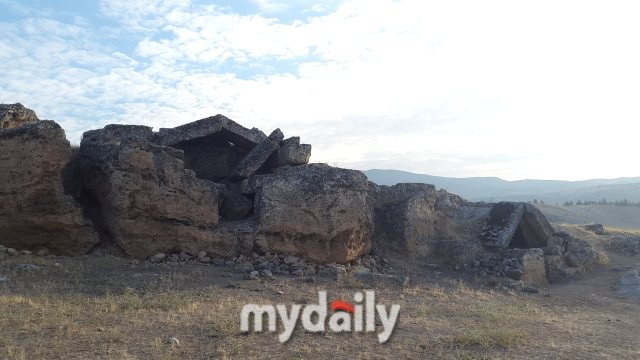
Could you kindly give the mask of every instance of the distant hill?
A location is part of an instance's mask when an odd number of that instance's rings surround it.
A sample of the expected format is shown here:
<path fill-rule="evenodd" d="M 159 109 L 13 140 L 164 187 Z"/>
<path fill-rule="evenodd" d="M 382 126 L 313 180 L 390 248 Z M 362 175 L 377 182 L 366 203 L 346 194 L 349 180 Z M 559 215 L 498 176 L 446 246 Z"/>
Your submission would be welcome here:
<path fill-rule="evenodd" d="M 502 201 L 527 201 L 535 199 L 542 200 L 548 203 L 562 203 L 569 200 L 600 200 L 604 198 L 608 200 L 618 200 L 640 201 L 640 177 L 633 177 L 610 179 L 598 179 L 579 181 L 538 180 L 528 180 L 508 181 L 495 177 L 452 178 L 419 174 L 396 170 L 385 170 L 373 169 L 364 172 L 370 181 L 383 185 L 392 185 L 403 182 L 417 182 L 433 184 L 439 189 L 443 188 L 450 192 L 455 193 L 471 201 L 485 201 L 489 202 Z"/>
<path fill-rule="evenodd" d="M 553 223 L 582 224 L 599 223 L 609 227 L 626 229 L 631 230 L 640 230 L 640 207 L 615 206 L 611 205 L 595 205 L 565 206 L 543 205 L 538 204 L 537 206 L 543 213 L 548 220 Z"/>

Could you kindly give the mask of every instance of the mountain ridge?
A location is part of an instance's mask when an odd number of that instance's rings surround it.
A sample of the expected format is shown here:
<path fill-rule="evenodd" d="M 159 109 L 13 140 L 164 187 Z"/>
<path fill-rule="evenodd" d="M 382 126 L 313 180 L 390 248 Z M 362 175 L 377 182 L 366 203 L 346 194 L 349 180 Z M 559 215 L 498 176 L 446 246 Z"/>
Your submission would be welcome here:
<path fill-rule="evenodd" d="M 458 178 L 437 176 L 413 173 L 399 170 L 372 169 L 363 171 L 370 181 L 382 185 L 392 185 L 403 182 L 420 182 L 433 184 L 437 187 L 457 194 L 469 200 L 476 201 L 527 201 L 536 199 L 554 203 L 558 202 L 584 200 L 600 200 L 604 198 L 611 200 L 626 198 L 630 201 L 640 201 L 640 177 L 624 177 L 612 179 L 593 179 L 577 181 L 557 180 L 535 180 L 531 179 L 510 181 L 501 179 L 497 177 L 480 177 Z"/>

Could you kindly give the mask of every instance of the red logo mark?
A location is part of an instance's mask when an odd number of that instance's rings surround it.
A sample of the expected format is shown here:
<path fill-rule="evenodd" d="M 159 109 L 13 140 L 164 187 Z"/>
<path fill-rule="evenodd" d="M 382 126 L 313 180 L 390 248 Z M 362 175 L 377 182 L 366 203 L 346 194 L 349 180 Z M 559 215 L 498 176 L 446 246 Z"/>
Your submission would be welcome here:
<path fill-rule="evenodd" d="M 333 311 L 340 310 L 345 311 L 351 313 L 355 313 L 355 309 L 353 305 L 348 302 L 347 302 L 340 300 L 334 300 L 331 305 L 331 310 Z"/>

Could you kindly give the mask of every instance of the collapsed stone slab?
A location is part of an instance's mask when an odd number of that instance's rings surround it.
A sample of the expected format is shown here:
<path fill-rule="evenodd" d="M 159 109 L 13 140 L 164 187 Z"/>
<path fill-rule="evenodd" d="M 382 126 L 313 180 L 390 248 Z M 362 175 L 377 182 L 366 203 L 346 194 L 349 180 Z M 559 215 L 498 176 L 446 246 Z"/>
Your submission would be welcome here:
<path fill-rule="evenodd" d="M 25 107 L 19 103 L 14 104 L 0 104 L 0 129 L 8 129 L 22 126 L 28 124 L 36 123 L 40 121 L 33 110 L 29 109 Z"/>
<path fill-rule="evenodd" d="M 331 167 L 325 164 L 307 164 L 291 168 L 281 174 L 275 175 L 264 175 L 255 194 L 255 213 L 259 223 L 260 247 L 264 252 L 291 254 L 319 263 L 343 263 L 356 259 L 371 250 L 371 236 L 373 229 L 373 215 L 367 192 L 368 186 L 366 176 L 358 171 Z"/>
<path fill-rule="evenodd" d="M 229 177 L 230 180 L 236 182 L 248 178 L 256 173 L 256 172 L 267 160 L 278 147 L 284 136 L 280 129 L 275 129 L 267 138 L 263 140 L 243 159 L 241 161 L 232 172 Z"/>
<path fill-rule="evenodd" d="M 98 236 L 89 220 L 84 217 L 82 210 L 74 198 L 65 192 L 63 183 L 65 170 L 71 159 L 71 148 L 63 130 L 55 121 L 45 120 L 20 126 L 7 129 L 0 129 L 0 244 L 16 249 L 35 251 L 48 248 L 53 253 L 72 256 L 84 254 L 98 243 Z M 31 110 L 26 109 L 19 117 L 27 122 L 35 119 L 28 120 Z"/>
<path fill-rule="evenodd" d="M 153 143 L 154 135 L 149 127 L 128 125 L 109 125 L 102 129 L 84 132 L 77 161 L 78 174 L 83 186 L 83 199 L 87 206 L 94 209 L 93 218 L 104 236 L 114 241 L 130 256 L 145 258 L 159 253 L 182 252 L 197 254 L 200 250 L 213 254 L 227 253 L 226 247 L 235 248 L 235 243 L 214 237 L 211 231 L 218 224 L 218 201 L 216 192 L 203 181 L 197 178 L 194 172 L 185 168 L 183 161 L 184 154 L 181 150 Z"/>
<path fill-rule="evenodd" d="M 488 248 L 540 248 L 546 246 L 548 238 L 553 234 L 554 230 L 541 212 L 533 205 L 521 202 L 501 202 L 494 205 L 489 214 L 489 218 L 480 235 L 480 239 L 483 245 Z"/>
<path fill-rule="evenodd" d="M 152 141 L 159 145 L 173 147 L 184 151 L 184 159 L 185 167 L 195 172 L 198 178 L 214 181 L 221 181 L 228 177 L 233 169 L 238 165 L 247 154 L 266 138 L 265 134 L 257 128 L 249 129 L 243 127 L 237 123 L 221 115 L 217 115 L 173 128 L 161 128 L 158 133 L 154 134 Z"/>

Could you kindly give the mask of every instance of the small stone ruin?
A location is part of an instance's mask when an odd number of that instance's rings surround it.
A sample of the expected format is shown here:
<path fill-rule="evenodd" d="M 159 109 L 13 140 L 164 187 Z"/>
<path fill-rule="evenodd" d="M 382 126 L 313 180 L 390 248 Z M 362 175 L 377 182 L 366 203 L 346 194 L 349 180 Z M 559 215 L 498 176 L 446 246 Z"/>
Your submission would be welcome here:
<path fill-rule="evenodd" d="M 530 204 L 509 202 L 493 204 L 471 202 L 428 184 L 410 183 L 384 186 L 369 182 L 362 172 L 309 162 L 312 145 L 301 144 L 299 136 L 286 138 L 279 128 L 267 135 L 256 128 L 248 129 L 221 114 L 155 133 L 151 127 L 131 125 L 108 125 L 104 128 L 85 132 L 79 148 L 71 148 L 61 127 L 55 121 L 38 119 L 33 111 L 16 104 L 0 106 L 0 246 L 25 251 L 75 256 L 113 246 L 128 256 L 157 262 L 169 259 L 194 258 L 223 264 L 232 259 L 242 264 L 245 258 L 254 260 L 262 271 L 269 271 L 286 259 L 296 258 L 297 267 L 287 263 L 290 273 L 323 269 L 308 264 L 366 264 L 371 271 L 379 271 L 385 253 L 415 258 L 433 258 L 460 265 L 481 275 L 505 276 L 527 284 L 564 279 L 593 265 L 599 257 L 587 242 L 573 238 L 565 233 L 556 233 L 540 211 Z"/>

